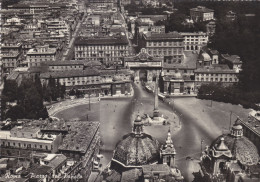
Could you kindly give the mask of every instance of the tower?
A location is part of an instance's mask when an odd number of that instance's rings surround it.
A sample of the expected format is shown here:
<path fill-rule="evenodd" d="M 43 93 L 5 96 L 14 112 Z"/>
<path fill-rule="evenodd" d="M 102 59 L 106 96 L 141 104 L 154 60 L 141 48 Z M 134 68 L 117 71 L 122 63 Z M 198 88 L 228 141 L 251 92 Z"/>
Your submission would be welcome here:
<path fill-rule="evenodd" d="M 175 159 L 176 151 L 174 147 L 173 142 L 171 138 L 171 133 L 169 128 L 167 138 L 165 143 L 166 144 L 162 145 L 160 152 L 160 156 L 162 160 L 163 164 L 167 164 L 168 166 L 173 167 L 175 166 Z"/>

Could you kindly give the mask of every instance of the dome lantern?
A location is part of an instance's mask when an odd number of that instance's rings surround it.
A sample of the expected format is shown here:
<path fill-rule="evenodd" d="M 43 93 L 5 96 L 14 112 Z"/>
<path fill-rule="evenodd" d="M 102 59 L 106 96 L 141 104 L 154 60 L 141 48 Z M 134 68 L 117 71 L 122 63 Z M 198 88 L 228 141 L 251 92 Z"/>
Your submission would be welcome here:
<path fill-rule="evenodd" d="M 236 138 L 242 137 L 243 135 L 243 128 L 240 124 L 238 120 L 240 119 L 237 119 L 231 130 L 231 135 Z"/>
<path fill-rule="evenodd" d="M 142 135 L 143 133 L 143 125 L 142 118 L 138 115 L 135 120 L 134 123 L 133 130 L 133 134 L 134 132 L 136 136 Z"/>

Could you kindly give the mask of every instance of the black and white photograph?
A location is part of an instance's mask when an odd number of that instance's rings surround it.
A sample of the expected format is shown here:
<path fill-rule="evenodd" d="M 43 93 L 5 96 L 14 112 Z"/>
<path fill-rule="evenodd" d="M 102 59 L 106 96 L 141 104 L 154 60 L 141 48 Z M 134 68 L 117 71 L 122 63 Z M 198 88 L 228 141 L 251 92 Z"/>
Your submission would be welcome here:
<path fill-rule="evenodd" d="M 0 0 L 0 182 L 260 182 L 260 0 Z"/>

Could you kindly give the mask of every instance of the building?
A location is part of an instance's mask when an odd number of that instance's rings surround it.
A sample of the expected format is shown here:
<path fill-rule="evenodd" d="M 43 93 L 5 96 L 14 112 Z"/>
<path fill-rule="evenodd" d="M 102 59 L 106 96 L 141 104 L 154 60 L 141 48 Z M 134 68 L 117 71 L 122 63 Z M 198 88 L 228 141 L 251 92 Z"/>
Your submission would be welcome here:
<path fill-rule="evenodd" d="M 225 66 L 212 66 L 208 68 L 199 68 L 194 71 L 195 77 L 196 86 L 198 87 L 202 84 L 214 83 L 220 83 L 226 85 L 237 83 L 239 79 L 238 78 L 238 74 L 236 71 L 232 70 Z"/>
<path fill-rule="evenodd" d="M 188 76 L 186 76 L 179 71 L 176 70 L 175 73 L 171 72 L 172 73 L 167 73 L 163 72 L 160 76 L 160 92 L 166 95 L 173 95 L 186 94 L 190 94 L 195 92 L 195 89 L 194 80 L 193 80 Z"/>
<path fill-rule="evenodd" d="M 27 53 L 26 58 L 26 59 L 28 63 L 28 67 L 33 67 L 40 66 L 42 62 L 52 61 L 56 61 L 56 48 L 51 48 L 47 45 L 43 45 L 45 46 L 38 46 L 35 48 L 30 49 Z"/>
<path fill-rule="evenodd" d="M 88 0 L 89 6 L 91 9 L 101 9 L 106 10 L 113 9 L 114 7 L 114 5 L 115 1 L 111 0 Z"/>
<path fill-rule="evenodd" d="M 88 38 L 82 37 L 78 37 L 75 41 L 75 60 L 96 61 L 100 61 L 102 64 L 107 65 L 119 64 L 122 63 L 122 58 L 129 55 L 129 45 L 126 36 L 124 36 L 118 35 L 120 36 L 104 37 L 95 37 L 97 38 L 92 37 Z"/>
<path fill-rule="evenodd" d="M 41 132 L 41 128 L 39 126 L 39 121 L 34 121 L 36 122 L 30 122 L 26 123 L 21 126 L 17 126 L 13 128 L 9 131 L 1 131 L 0 133 L 1 151 L 1 156 L 6 157 L 12 157 L 29 158 L 32 153 L 39 152 L 54 153 L 58 152 L 58 148 L 60 144 L 61 144 L 62 138 L 61 134 L 57 135 L 48 135 Z"/>
<path fill-rule="evenodd" d="M 17 52 L 20 54 L 22 51 L 22 44 L 20 43 L 3 43 L 1 46 L 1 51 L 2 53 Z"/>
<path fill-rule="evenodd" d="M 63 142 L 61 146 L 59 148 L 59 152 L 67 156 L 67 158 L 75 160 L 81 163 L 78 166 L 80 170 L 80 174 L 82 175 L 83 181 L 87 181 L 93 168 L 95 162 L 99 153 L 100 141 L 100 133 L 99 135 L 100 129 L 100 123 L 96 121 L 78 121 L 80 122 L 75 121 L 73 122 L 66 123 L 69 128 L 69 133 L 63 138 Z"/>
<path fill-rule="evenodd" d="M 256 146 L 247 138 L 243 134 L 243 127 L 239 123 L 239 121 L 236 121 L 231 130 L 230 134 L 225 134 L 218 137 L 209 147 L 207 146 L 205 150 L 202 154 L 201 161 L 201 172 L 203 180 L 212 181 L 219 181 L 217 180 L 234 182 L 247 181 L 259 181 L 260 177 L 259 155 Z"/>
<path fill-rule="evenodd" d="M 146 48 L 148 54 L 155 57 L 158 56 L 164 56 L 164 62 L 166 62 L 170 64 L 173 63 L 178 62 L 182 62 L 184 57 L 184 52 L 183 54 L 184 48 L 184 37 L 178 33 L 176 32 L 173 32 L 169 33 L 159 33 L 161 34 L 155 33 L 151 33 L 143 34 L 142 40 L 140 43 L 140 47 L 142 48 Z"/>
<path fill-rule="evenodd" d="M 203 32 L 182 32 L 180 33 L 184 38 L 184 50 L 186 51 L 190 51 L 188 50 L 194 51 L 194 50 L 199 52 L 202 47 L 206 45 L 207 45 L 209 39 L 207 34 Z"/>
<path fill-rule="evenodd" d="M 196 22 L 213 20 L 214 18 L 214 10 L 206 8 L 207 7 L 200 6 L 195 7 L 197 8 L 191 8 L 190 11 L 190 16 L 192 20 Z"/>
<path fill-rule="evenodd" d="M 228 68 L 235 70 L 236 72 L 240 72 L 242 69 L 242 62 L 239 56 L 237 55 L 222 54 L 220 55 L 221 61 L 221 62 L 226 64 L 230 67 Z"/>
<path fill-rule="evenodd" d="M 84 64 L 87 64 L 85 62 L 81 61 L 53 61 L 49 62 L 44 62 L 46 63 L 42 64 L 44 66 L 45 65 L 47 66 L 49 71 L 54 72 L 58 71 L 62 71 L 79 70 L 83 70 L 85 68 Z"/>
<path fill-rule="evenodd" d="M 18 52 L 8 52 L 10 53 L 6 53 L 2 54 L 2 60 L 3 70 L 7 73 L 9 73 L 19 65 L 20 55 Z"/>
<path fill-rule="evenodd" d="M 121 95 L 130 94 L 131 90 L 131 86 L 132 72 L 128 70 L 121 69 L 121 70 L 98 70 L 92 67 L 88 67 L 85 69 L 80 69 L 79 66 L 81 65 L 76 65 L 79 67 L 74 68 L 70 68 L 65 67 L 65 69 L 52 71 L 48 71 L 40 74 L 40 77 L 42 84 L 47 84 L 50 78 L 52 77 L 62 85 L 66 85 L 66 91 L 68 92 L 72 89 L 77 89 L 81 91 L 85 94 L 89 94 L 98 96 L 99 95 L 105 96 L 106 95 Z M 51 70 L 52 68 L 54 66 L 51 66 Z"/>
<path fill-rule="evenodd" d="M 176 152 L 172 141 L 170 131 L 168 132 L 168 136 L 166 140 L 165 144 L 161 145 L 158 141 L 151 136 L 143 132 L 144 124 L 141 117 L 138 115 L 133 124 L 133 129 L 131 133 L 125 135 L 122 140 L 118 142 L 114 151 L 113 156 L 110 167 L 103 174 L 105 181 L 137 181 L 141 182 L 145 181 L 149 181 L 152 179 L 172 181 L 183 181 L 183 178 L 180 172 L 174 164 Z"/>
<path fill-rule="evenodd" d="M 238 82 L 239 80 L 239 71 L 237 71 L 237 67 L 235 65 L 234 70 L 232 67 L 232 69 L 228 66 L 227 62 L 221 61 L 220 62 L 219 53 L 217 50 L 212 50 L 205 47 L 201 49 L 197 62 L 197 68 L 194 72 L 195 80 L 195 85 L 196 89 L 200 87 L 202 85 L 200 84 L 216 83 L 220 83 L 227 86 Z"/>

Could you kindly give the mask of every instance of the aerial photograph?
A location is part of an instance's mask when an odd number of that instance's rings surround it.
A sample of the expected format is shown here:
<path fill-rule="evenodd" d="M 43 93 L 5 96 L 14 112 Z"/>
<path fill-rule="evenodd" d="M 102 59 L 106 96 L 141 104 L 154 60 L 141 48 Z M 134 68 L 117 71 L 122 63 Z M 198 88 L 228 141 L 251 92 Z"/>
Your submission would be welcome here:
<path fill-rule="evenodd" d="M 0 182 L 260 182 L 260 0 L 0 0 L 0 164 Z"/>

